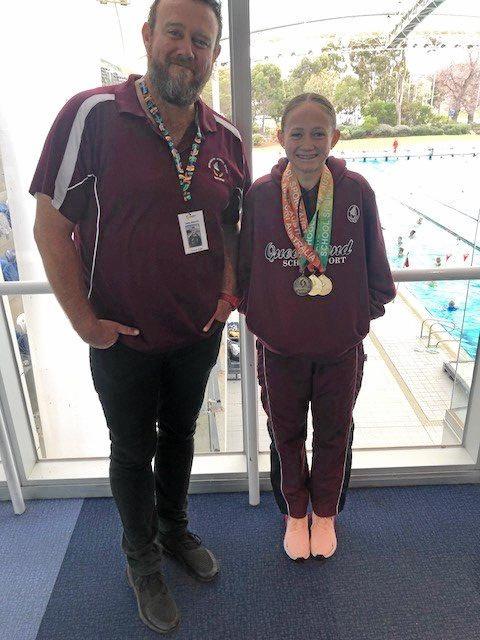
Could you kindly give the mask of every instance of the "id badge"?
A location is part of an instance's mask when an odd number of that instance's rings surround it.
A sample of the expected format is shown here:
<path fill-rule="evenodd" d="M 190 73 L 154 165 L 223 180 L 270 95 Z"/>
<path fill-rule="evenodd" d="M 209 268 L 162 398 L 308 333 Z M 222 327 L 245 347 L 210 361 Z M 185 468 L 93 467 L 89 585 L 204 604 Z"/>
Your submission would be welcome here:
<path fill-rule="evenodd" d="M 181 214 L 178 215 L 180 227 L 185 253 L 188 254 L 209 250 L 203 212 L 204 211 L 200 210 Z"/>

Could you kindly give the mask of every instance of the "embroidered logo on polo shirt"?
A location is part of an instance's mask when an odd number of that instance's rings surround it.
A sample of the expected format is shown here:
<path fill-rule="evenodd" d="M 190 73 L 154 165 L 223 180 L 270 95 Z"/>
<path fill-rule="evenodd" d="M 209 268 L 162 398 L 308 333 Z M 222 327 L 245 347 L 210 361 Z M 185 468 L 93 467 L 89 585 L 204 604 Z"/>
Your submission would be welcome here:
<path fill-rule="evenodd" d="M 228 171 L 227 165 L 223 159 L 216 157 L 211 158 L 208 164 L 209 169 L 213 172 L 213 176 L 215 180 L 225 182 Z"/>
<path fill-rule="evenodd" d="M 356 223 L 358 220 L 360 216 L 360 211 L 359 207 L 355 204 L 353 204 L 348 208 L 347 213 L 347 219 L 352 223 Z"/>

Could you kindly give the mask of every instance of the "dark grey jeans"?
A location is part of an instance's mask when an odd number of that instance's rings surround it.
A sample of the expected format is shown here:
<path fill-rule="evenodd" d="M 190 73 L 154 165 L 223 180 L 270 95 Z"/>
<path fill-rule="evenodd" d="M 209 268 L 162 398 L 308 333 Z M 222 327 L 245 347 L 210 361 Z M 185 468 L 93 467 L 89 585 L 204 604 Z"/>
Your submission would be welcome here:
<path fill-rule="evenodd" d="M 161 537 L 183 531 L 187 528 L 187 495 L 194 450 L 194 437 L 196 422 L 202 403 L 209 374 L 217 359 L 223 324 L 208 338 L 188 347 L 160 354 L 144 353 L 130 349 L 119 343 L 106 350 L 90 349 L 90 362 L 94 385 L 103 408 L 111 439 L 110 478 L 111 488 L 123 525 L 122 547 L 133 570 L 138 574 L 145 575 L 159 570 L 162 554 Z M 154 471 L 151 464 L 154 458 Z"/>

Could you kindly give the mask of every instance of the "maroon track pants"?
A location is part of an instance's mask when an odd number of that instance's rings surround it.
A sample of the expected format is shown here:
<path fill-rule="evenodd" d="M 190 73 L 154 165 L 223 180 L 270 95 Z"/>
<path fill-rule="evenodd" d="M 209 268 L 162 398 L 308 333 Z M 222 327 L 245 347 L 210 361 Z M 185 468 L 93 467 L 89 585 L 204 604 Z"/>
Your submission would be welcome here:
<path fill-rule="evenodd" d="M 346 488 L 347 456 L 352 425 L 352 412 L 360 384 L 364 358 L 362 344 L 336 363 L 326 365 L 309 358 L 284 356 L 274 353 L 258 343 L 258 372 L 262 403 L 268 418 L 269 428 L 280 463 L 280 490 L 286 504 L 288 514 L 297 518 L 306 516 L 309 500 L 315 513 L 320 516 L 338 515 L 340 502 Z M 313 420 L 312 465 L 309 471 L 306 454 L 307 416 L 310 403 Z"/>

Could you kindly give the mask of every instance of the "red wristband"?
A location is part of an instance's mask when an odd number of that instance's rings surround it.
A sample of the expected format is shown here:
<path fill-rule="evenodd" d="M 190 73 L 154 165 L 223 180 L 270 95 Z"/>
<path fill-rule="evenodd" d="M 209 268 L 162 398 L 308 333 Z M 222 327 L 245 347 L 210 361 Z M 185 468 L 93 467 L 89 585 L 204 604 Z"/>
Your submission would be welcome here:
<path fill-rule="evenodd" d="M 232 308 L 232 309 L 236 309 L 238 307 L 240 300 L 239 298 L 233 295 L 226 292 L 221 292 L 220 299 L 225 301 L 229 303 Z"/>

